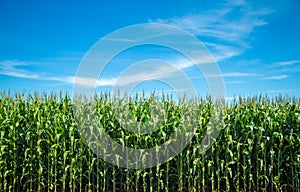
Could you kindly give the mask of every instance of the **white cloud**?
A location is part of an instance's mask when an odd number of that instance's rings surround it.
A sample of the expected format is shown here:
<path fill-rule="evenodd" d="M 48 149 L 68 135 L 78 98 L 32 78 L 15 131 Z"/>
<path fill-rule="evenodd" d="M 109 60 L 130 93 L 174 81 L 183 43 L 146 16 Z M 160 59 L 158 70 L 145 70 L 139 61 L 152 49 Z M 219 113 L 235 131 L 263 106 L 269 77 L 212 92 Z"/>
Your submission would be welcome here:
<path fill-rule="evenodd" d="M 277 76 L 271 76 L 265 77 L 262 79 L 274 80 L 278 80 L 285 79 L 289 76 L 285 75 L 279 75 Z"/>
<path fill-rule="evenodd" d="M 219 43 L 205 42 L 204 41 L 204 45 L 208 47 L 211 51 L 213 55 L 217 62 L 218 61 L 219 61 L 234 57 L 240 55 L 243 51 L 245 49 L 234 45 L 227 45 Z"/>
<path fill-rule="evenodd" d="M 100 79 L 88 78 L 76 76 L 77 77 L 73 76 L 72 77 L 66 78 L 67 82 L 72 83 L 70 84 L 75 84 L 79 85 L 95 87 L 94 86 L 98 87 L 101 86 L 113 86 L 117 82 L 117 78 L 105 79 Z"/>
<path fill-rule="evenodd" d="M 223 73 L 222 76 L 225 77 L 245 77 L 252 76 L 256 76 L 259 74 L 250 73 L 236 72 L 229 72 L 227 73 Z"/>
<path fill-rule="evenodd" d="M 300 60 L 291 60 L 287 61 L 283 61 L 274 63 L 274 65 L 287 66 L 296 64 L 300 63 Z"/>
<path fill-rule="evenodd" d="M 228 81 L 230 82 L 225 82 L 225 84 L 241 84 L 245 82 L 243 81 Z"/>
<path fill-rule="evenodd" d="M 117 79 L 115 78 L 107 79 L 103 79 L 99 80 L 97 79 L 80 77 L 70 76 L 53 76 L 45 75 L 45 73 L 37 73 L 22 69 L 17 68 L 21 66 L 26 66 L 30 64 L 26 62 L 10 61 L 5 61 L 0 63 L 0 74 L 13 77 L 30 79 L 46 81 L 55 81 L 69 84 L 73 84 L 75 83 L 80 85 L 89 86 L 94 86 L 92 85 L 101 86 L 110 86 L 115 84 Z"/>
<path fill-rule="evenodd" d="M 175 78 L 177 77 L 179 72 L 184 69 L 190 67 L 194 65 L 195 64 L 188 60 L 178 60 L 176 59 L 172 61 L 171 60 L 167 61 L 168 65 L 164 64 L 164 62 L 160 61 L 153 60 L 149 60 L 139 64 L 138 67 L 135 67 L 129 68 L 122 74 L 120 76 L 116 84 L 118 86 L 124 86 L 135 83 L 140 82 L 147 80 L 154 79 Z"/>
<path fill-rule="evenodd" d="M 213 53 L 217 60 L 221 60 L 230 58 L 241 54 L 245 49 L 249 47 L 248 43 L 249 35 L 253 32 L 256 27 L 262 26 L 267 24 L 263 17 L 273 12 L 271 10 L 265 9 L 257 9 L 252 7 L 251 4 L 244 1 L 229 1 L 223 5 L 223 7 L 196 14 L 191 14 L 181 17 L 177 17 L 165 19 L 149 20 L 152 22 L 157 22 L 176 26 L 186 30 L 199 37 L 204 39 L 208 47 Z"/>
<path fill-rule="evenodd" d="M 15 61 L 4 61 L 0 63 L 0 74 L 8 76 L 10 76 L 22 78 L 33 79 L 37 79 L 41 78 L 39 74 L 33 73 L 23 69 L 17 68 L 21 66 L 25 66 L 29 65 L 28 63 Z"/>
<path fill-rule="evenodd" d="M 216 77 L 220 76 L 225 77 L 245 77 L 254 76 L 258 76 L 259 74 L 252 73 L 236 72 L 228 72 L 224 73 L 219 74 L 221 75 L 211 74 L 213 75 L 208 75 L 208 77 Z"/>
<path fill-rule="evenodd" d="M 106 80 L 105 82 L 110 81 L 109 85 L 124 86 L 140 82 L 153 79 L 159 80 L 160 79 L 178 80 L 178 78 L 182 78 L 181 72 L 186 69 L 197 65 L 208 64 L 214 62 L 211 57 L 207 56 L 208 57 L 201 58 L 193 62 L 187 59 L 178 58 L 162 60 L 146 60 L 142 62 L 144 63 L 139 63 L 138 67 L 131 66 L 122 74 L 118 77 Z M 96 80 L 91 80 L 94 82 Z M 101 85 L 99 82 L 99 86 Z M 186 77 L 189 78 L 191 77 Z"/>
<path fill-rule="evenodd" d="M 147 65 L 139 67 L 139 70 L 134 72 L 130 72 L 121 77 L 117 82 L 118 87 L 119 86 L 123 86 L 134 83 L 139 82 L 141 82 L 145 80 L 154 79 L 173 78 L 174 80 L 180 76 L 179 73 L 182 70 L 195 66 L 195 64 L 189 60 L 185 59 L 176 59 L 172 60 L 168 60 L 167 62 L 171 64 L 175 67 L 171 67 L 166 65 L 159 65 L 159 67 L 154 67 L 150 69 L 145 67 Z M 212 74 L 207 74 L 206 77 L 240 77 L 259 76 L 259 74 L 252 73 L 236 72 L 226 72 L 228 73 Z M 197 65 L 199 65 L 209 63 L 212 61 L 210 58 L 205 58 L 197 61 L 195 61 Z M 193 78 L 206 78 L 201 75 L 202 76 L 192 77 L 186 77 L 190 79 Z M 243 83 L 243 81 L 234 81 L 236 82 L 231 82 L 231 84 Z M 154 64 L 151 66 L 155 66 Z"/>
<path fill-rule="evenodd" d="M 113 41 L 122 42 L 136 42 L 136 40 L 123 38 L 109 38 L 105 37 L 107 38 L 103 38 L 103 40 Z"/>

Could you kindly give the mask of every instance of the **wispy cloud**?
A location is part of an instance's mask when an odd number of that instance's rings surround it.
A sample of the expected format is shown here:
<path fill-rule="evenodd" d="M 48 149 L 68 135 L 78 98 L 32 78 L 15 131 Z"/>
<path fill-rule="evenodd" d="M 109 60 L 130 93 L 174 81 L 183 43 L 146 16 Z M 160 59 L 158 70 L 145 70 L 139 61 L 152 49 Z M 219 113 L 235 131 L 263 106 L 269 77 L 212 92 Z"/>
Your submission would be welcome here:
<path fill-rule="evenodd" d="M 264 19 L 265 16 L 273 12 L 273 10 L 253 8 L 251 4 L 245 1 L 228 1 L 227 3 L 223 4 L 221 8 L 208 11 L 196 14 L 189 14 L 182 17 L 177 17 L 165 19 L 149 20 L 152 22 L 157 22 L 177 26 L 184 29 L 201 38 L 202 37 L 206 44 L 213 52 L 217 60 L 227 59 L 241 54 L 245 48 L 250 47 L 248 43 L 249 37 L 256 27 L 266 25 L 267 23 Z"/>
<path fill-rule="evenodd" d="M 115 84 L 117 79 L 116 78 L 106 79 L 101 79 L 101 80 L 90 78 L 81 77 L 69 76 L 52 76 L 48 74 L 29 71 L 25 69 L 20 69 L 19 67 L 23 66 L 28 66 L 30 62 L 8 61 L 4 61 L 0 63 L 0 74 L 2 75 L 20 78 L 32 79 L 34 80 L 49 81 L 53 81 L 60 82 L 68 84 L 77 84 L 87 86 L 110 86 Z"/>
<path fill-rule="evenodd" d="M 230 82 L 225 82 L 225 84 L 241 84 L 245 82 L 243 81 L 228 81 Z"/>
<path fill-rule="evenodd" d="M 300 71 L 300 60 L 285 60 L 287 61 L 283 61 L 275 62 L 270 65 L 269 64 L 271 72 L 278 74 L 284 74 L 282 73 L 289 74 L 293 73 L 298 75 Z"/>
<path fill-rule="evenodd" d="M 174 80 L 180 76 L 180 71 L 195 65 L 194 63 L 189 60 L 185 59 L 179 59 L 175 58 L 174 60 L 163 61 L 157 60 L 147 60 L 142 63 L 140 63 L 138 68 L 131 68 L 121 75 L 116 83 L 117 86 L 124 86 L 138 82 L 141 82 L 146 80 L 157 79 L 163 79 L 167 78 L 172 79 Z M 194 61 L 198 64 L 200 64 L 208 62 L 204 59 L 205 60 Z"/>
<path fill-rule="evenodd" d="M 262 79 L 273 80 L 278 80 L 285 79 L 289 76 L 285 75 L 278 75 L 276 76 L 270 76 L 262 78 Z"/>
<path fill-rule="evenodd" d="M 274 63 L 274 65 L 284 66 L 288 66 L 300 63 L 300 60 L 291 60 L 287 61 L 283 61 Z"/>
<path fill-rule="evenodd" d="M 0 74 L 8 76 L 18 77 L 20 78 L 33 79 L 37 79 L 41 78 L 39 74 L 33 73 L 28 71 L 24 69 L 20 69 L 19 67 L 23 67 L 29 65 L 28 63 L 15 61 L 4 61 L 0 63 Z"/>
<path fill-rule="evenodd" d="M 246 77 L 255 76 L 259 76 L 260 74 L 251 73 L 237 72 L 225 72 L 227 73 L 215 74 L 207 75 L 207 77 L 216 77 L 220 76 L 225 77 Z"/>
<path fill-rule="evenodd" d="M 113 41 L 122 42 L 135 42 L 137 41 L 133 39 L 119 38 L 103 38 L 103 40 Z"/>
<path fill-rule="evenodd" d="M 108 86 L 112 86 L 116 84 L 117 80 L 117 78 L 103 79 L 98 79 L 82 77 L 75 76 L 77 77 L 72 76 L 74 77 L 69 77 L 68 82 L 72 84 L 74 84 L 86 86 L 95 87 Z"/>
<path fill-rule="evenodd" d="M 222 76 L 225 77 L 245 77 L 254 76 L 258 76 L 258 74 L 252 73 L 237 72 L 230 72 L 226 73 L 223 73 Z"/>

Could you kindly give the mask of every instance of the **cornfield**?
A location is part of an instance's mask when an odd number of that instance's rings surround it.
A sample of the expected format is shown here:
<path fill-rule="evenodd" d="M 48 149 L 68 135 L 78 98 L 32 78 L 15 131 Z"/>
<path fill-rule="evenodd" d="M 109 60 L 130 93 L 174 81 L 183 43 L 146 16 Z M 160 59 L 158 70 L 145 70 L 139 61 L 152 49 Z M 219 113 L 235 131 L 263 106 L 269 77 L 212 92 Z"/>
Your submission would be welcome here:
<path fill-rule="evenodd" d="M 173 102 L 170 96 L 159 100 L 154 97 L 146 97 L 126 98 L 130 103 L 130 112 L 142 121 L 147 121 L 150 117 L 148 113 L 149 106 L 157 105 L 168 114 L 165 120 L 158 130 L 151 134 L 138 134 L 124 130 L 112 112 L 112 108 L 116 105 L 124 105 L 125 100 L 114 101 L 109 94 L 104 93 L 94 97 L 94 102 L 104 130 L 117 142 L 123 145 L 135 148 L 149 148 L 165 142 L 180 124 L 180 117 L 184 110 L 199 108 L 199 115 L 192 117 L 197 120 L 196 132 L 192 140 L 181 153 L 166 163 L 151 168 L 139 169 L 130 169 L 118 167 L 104 161 L 90 150 L 78 131 L 78 125 L 74 117 L 74 103 L 67 94 L 17 94 L 12 96 L 8 93 L 2 92 L 0 100 L 0 191 L 142 191 L 146 192 L 150 191 L 300 191 L 300 99 L 286 97 L 270 98 L 263 96 L 244 98 L 238 98 L 226 106 L 224 118 L 224 126 L 220 128 L 220 135 L 207 151 L 201 152 L 199 148 L 208 124 L 212 115 L 212 104 L 209 98 L 200 98 L 196 103 L 189 103 Z"/>

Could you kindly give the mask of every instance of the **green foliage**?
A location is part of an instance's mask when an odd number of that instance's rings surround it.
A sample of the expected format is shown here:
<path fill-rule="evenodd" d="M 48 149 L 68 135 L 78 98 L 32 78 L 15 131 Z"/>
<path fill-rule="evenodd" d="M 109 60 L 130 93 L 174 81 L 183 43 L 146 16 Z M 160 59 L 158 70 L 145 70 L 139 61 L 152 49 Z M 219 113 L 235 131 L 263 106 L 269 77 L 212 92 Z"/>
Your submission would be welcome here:
<path fill-rule="evenodd" d="M 152 168 L 134 170 L 117 167 L 105 162 L 94 154 L 87 146 L 79 134 L 73 111 L 74 106 L 69 96 L 60 94 L 59 98 L 54 94 L 41 96 L 36 93 L 28 96 L 18 94 L 13 97 L 6 93 L 2 93 L 0 101 L 0 190 L 5 191 L 169 191 L 293 191 L 300 188 L 300 100 L 280 97 L 275 99 L 269 99 L 265 97 L 251 98 L 239 98 L 227 106 L 224 119 L 225 125 L 221 129 L 220 135 L 210 148 L 203 154 L 200 150 L 201 141 L 212 117 L 212 107 L 209 99 L 201 99 L 193 103 L 175 103 L 168 97 L 158 100 L 153 95 L 148 98 L 138 97 L 113 100 L 106 93 L 95 97 L 94 101 L 101 124 L 105 130 L 114 140 L 122 145 L 135 148 L 149 148 L 164 143 L 179 126 L 181 117 L 184 111 L 193 112 L 196 108 L 200 111 L 194 117 L 198 121 L 196 133 L 191 142 L 179 155 L 166 163 Z M 129 111 L 122 115 L 131 117 L 145 123 L 149 122 L 153 117 L 149 111 L 153 106 L 162 111 L 167 117 L 154 133 L 144 134 L 137 134 L 124 129 L 121 122 L 112 111 L 115 107 L 121 107 L 129 103 Z"/>

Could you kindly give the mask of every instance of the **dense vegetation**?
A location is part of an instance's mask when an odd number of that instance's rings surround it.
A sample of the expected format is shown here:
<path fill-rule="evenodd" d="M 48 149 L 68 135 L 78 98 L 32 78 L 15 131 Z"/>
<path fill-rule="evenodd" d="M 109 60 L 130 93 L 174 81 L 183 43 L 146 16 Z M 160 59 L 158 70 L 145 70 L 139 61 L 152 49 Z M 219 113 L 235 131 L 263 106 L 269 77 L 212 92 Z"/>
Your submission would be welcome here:
<path fill-rule="evenodd" d="M 36 94 L 26 95 L 18 94 L 12 97 L 7 93 L 1 93 L 0 104 L 0 191 L 7 191 L 170 191 L 296 191 L 300 189 L 300 100 L 284 97 L 269 99 L 265 97 L 240 98 L 227 105 L 224 118 L 225 126 L 221 128 L 221 132 L 215 143 L 204 153 L 198 150 L 212 112 L 211 102 L 207 99 L 199 99 L 197 106 L 200 111 L 199 115 L 193 118 L 198 119 L 197 131 L 191 143 L 176 157 L 164 164 L 152 168 L 142 169 L 129 169 L 117 167 L 102 160 L 89 149 L 79 134 L 77 124 L 74 117 L 72 100 L 66 95 L 40 95 Z M 159 100 L 152 98 L 140 98 L 130 99 L 131 112 L 140 118 L 146 119 L 147 109 L 152 103 L 159 104 L 168 114 L 164 125 L 155 133 L 155 137 L 150 134 L 143 135 L 124 131 L 111 112 L 114 101 L 110 99 L 108 95 L 102 94 L 94 100 L 101 118 L 101 124 L 114 140 L 124 145 L 139 148 L 145 148 L 162 143 L 178 126 L 183 108 L 189 108 L 187 104 L 173 102 L 169 97 Z M 148 142 L 138 142 L 143 140 Z"/>

